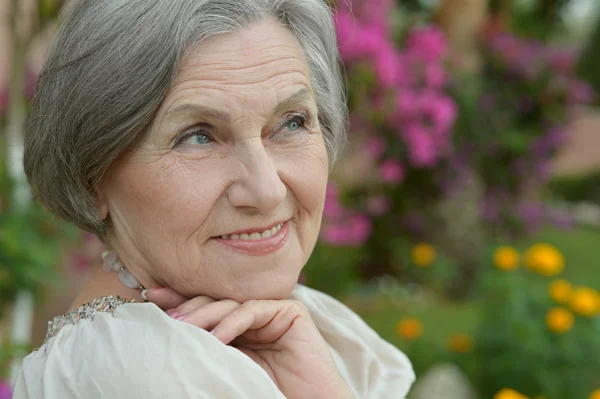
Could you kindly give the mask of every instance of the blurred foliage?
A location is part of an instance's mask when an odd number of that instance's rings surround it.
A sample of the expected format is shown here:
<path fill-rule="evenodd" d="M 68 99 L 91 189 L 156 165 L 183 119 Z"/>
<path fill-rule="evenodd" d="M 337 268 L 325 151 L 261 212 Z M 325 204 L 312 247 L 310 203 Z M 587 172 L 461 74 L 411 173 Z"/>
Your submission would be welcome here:
<path fill-rule="evenodd" d="M 576 176 L 565 176 L 553 178 L 549 183 L 548 189 L 554 197 L 570 202 L 592 202 L 600 206 L 600 171 L 592 173 Z"/>
<path fill-rule="evenodd" d="M 56 271 L 57 260 L 68 242 L 75 242 L 79 233 L 74 227 L 58 220 L 35 203 L 27 206 L 9 210 L 0 211 L 0 318 L 7 305 L 12 302 L 20 290 L 27 290 L 39 294 L 43 288 L 49 285 L 58 285 L 60 281 Z"/>
<path fill-rule="evenodd" d="M 32 38 L 57 16 L 64 2 L 60 0 L 40 0 L 39 19 L 32 24 L 33 28 L 29 35 L 13 35 L 13 52 L 10 58 L 13 67 L 22 72 L 14 75 L 10 81 L 10 88 L 0 88 L 0 319 L 19 291 L 24 290 L 31 291 L 39 297 L 45 286 L 59 284 L 59 278 L 55 268 L 63 250 L 79 238 L 78 230 L 64 222 L 58 220 L 37 204 L 31 203 L 17 204 L 14 192 L 16 185 L 14 179 L 10 175 L 8 166 L 12 159 L 9 153 L 9 145 L 19 145 L 14 142 L 9 142 L 7 131 L 9 124 L 13 128 L 23 127 L 23 117 L 33 95 L 36 79 L 30 68 L 26 65 L 27 60 L 24 55 L 31 44 Z M 18 29 L 16 21 L 11 29 Z"/>
<path fill-rule="evenodd" d="M 19 357 L 19 358 L 24 356 L 31 352 L 32 348 L 26 345 L 15 345 L 7 341 L 7 342 L 0 344 L 0 386 L 3 380 L 5 381 L 9 376 L 6 374 L 10 367 L 10 364 L 13 359 Z M 1 393 L 0 398 L 2 398 Z"/>
<path fill-rule="evenodd" d="M 303 270 L 304 284 L 316 289 L 330 293 L 335 296 L 339 296 L 345 293 L 356 290 L 360 281 L 356 264 L 361 262 L 364 256 L 363 251 L 357 248 L 338 248 L 324 245 L 318 242 L 314 252 Z"/>
<path fill-rule="evenodd" d="M 600 51 L 597 50 L 600 48 L 600 17 L 596 24 L 595 29 L 591 35 L 590 39 L 582 53 L 578 67 L 578 75 L 589 82 L 599 94 L 600 92 Z M 599 97 L 597 102 L 597 104 L 600 99 Z"/>

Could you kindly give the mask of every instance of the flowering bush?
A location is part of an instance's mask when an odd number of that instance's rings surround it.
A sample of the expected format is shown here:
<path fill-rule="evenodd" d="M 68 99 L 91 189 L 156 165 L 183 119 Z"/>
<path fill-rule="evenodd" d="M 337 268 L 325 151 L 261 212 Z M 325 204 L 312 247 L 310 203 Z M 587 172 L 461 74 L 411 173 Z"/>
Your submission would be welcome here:
<path fill-rule="evenodd" d="M 510 246 L 499 246 L 490 250 L 482 261 L 486 266 L 476 300 L 477 312 L 474 331 L 469 326 L 469 333 L 454 331 L 446 337 L 444 349 L 438 342 L 427 341 L 427 330 L 439 327 L 430 323 L 437 322 L 428 316 L 426 321 L 414 316 L 419 310 L 410 311 L 413 316 L 401 318 L 395 325 L 395 333 L 403 350 L 409 355 L 419 375 L 434 364 L 450 361 L 461 367 L 482 398 L 507 399 L 515 398 L 536 399 L 584 399 L 593 398 L 600 386 L 600 292 L 590 287 L 574 286 L 564 278 L 551 278 L 561 273 L 566 264 L 564 256 L 556 247 L 543 243 L 537 243 L 522 251 Z M 413 265 L 420 273 L 433 274 L 440 265 L 441 259 L 437 259 L 426 269 Z"/>
<path fill-rule="evenodd" d="M 600 385 L 600 308 L 600 294 L 594 289 L 587 287 L 574 288 L 565 278 L 548 281 L 548 277 L 560 274 L 565 266 L 565 258 L 558 249 L 548 244 L 540 243 L 529 247 L 522 258 L 525 267 L 512 263 L 507 269 L 505 260 L 499 253 L 509 251 L 508 247 L 497 249 L 492 257 L 496 267 L 488 270 L 482 285 L 481 298 L 484 307 L 482 320 L 475 337 L 476 359 L 479 365 L 479 374 L 475 380 L 478 384 L 484 397 L 510 398 L 515 397 L 531 398 L 543 395 L 546 399 L 575 398 L 585 398 Z M 523 396 L 509 396 L 508 391 L 501 391 L 508 386 Z M 509 252 L 519 253 L 514 247 Z"/>
<path fill-rule="evenodd" d="M 407 228 L 419 229 L 419 212 L 438 199 L 447 187 L 443 177 L 449 172 L 445 167 L 452 154 L 452 135 L 457 109 L 447 90 L 449 78 L 444 64 L 448 48 L 443 32 L 433 26 L 419 26 L 406 30 L 393 28 L 388 15 L 396 10 L 396 2 L 390 0 L 358 1 L 339 2 L 335 17 L 340 52 L 346 67 L 349 97 L 348 102 L 351 115 L 350 146 L 327 193 L 321 238 L 323 244 L 316 250 L 335 251 L 332 247 L 360 247 L 364 249 L 360 262 L 366 266 L 361 269 L 370 277 L 394 272 L 394 238 L 405 233 Z M 423 252 L 421 256 L 427 258 L 433 255 Z M 413 239 L 419 240 L 416 230 Z"/>
<path fill-rule="evenodd" d="M 540 202 L 528 198 L 526 194 L 548 180 L 551 160 L 557 149 L 564 143 L 566 126 L 576 113 L 579 106 L 591 103 L 596 95 L 590 85 L 575 76 L 574 65 L 577 59 L 575 52 L 571 49 L 517 36 L 504 31 L 490 30 L 485 38 L 485 66 L 479 83 L 482 88 L 469 108 L 473 109 L 468 126 L 468 150 L 477 160 L 473 161 L 485 182 L 486 191 L 483 204 L 484 216 L 488 222 L 495 222 L 506 231 L 512 234 L 531 231 L 545 221 L 564 223 L 565 218 L 549 213 Z"/>

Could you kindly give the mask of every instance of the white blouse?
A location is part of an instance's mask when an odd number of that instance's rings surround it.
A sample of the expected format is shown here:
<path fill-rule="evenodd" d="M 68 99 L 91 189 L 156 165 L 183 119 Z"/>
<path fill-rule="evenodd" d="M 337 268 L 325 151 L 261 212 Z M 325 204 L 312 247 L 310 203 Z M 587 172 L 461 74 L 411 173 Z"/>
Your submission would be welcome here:
<path fill-rule="evenodd" d="M 82 317 L 73 324 L 65 325 L 41 347 L 25 358 L 17 378 L 13 399 L 75 399 L 157 398 L 199 399 L 203 398 L 236 399 L 286 399 L 265 371 L 237 349 L 224 345 L 203 329 L 172 319 L 152 303 L 127 303 L 119 306 L 112 313 L 98 310 L 90 317 Z M 399 350 L 379 337 L 362 319 L 343 304 L 329 296 L 299 284 L 291 297 L 303 302 L 307 306 L 316 325 L 329 346 L 341 374 L 358 399 L 393 399 L 405 398 L 415 378 L 410 362 Z"/>

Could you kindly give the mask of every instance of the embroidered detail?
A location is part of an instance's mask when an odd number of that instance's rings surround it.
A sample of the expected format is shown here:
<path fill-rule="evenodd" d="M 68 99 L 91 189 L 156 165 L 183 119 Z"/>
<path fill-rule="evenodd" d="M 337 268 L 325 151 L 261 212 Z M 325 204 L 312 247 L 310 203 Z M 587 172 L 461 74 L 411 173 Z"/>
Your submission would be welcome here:
<path fill-rule="evenodd" d="M 128 303 L 135 303 L 135 299 L 124 298 L 117 296 L 107 296 L 94 299 L 87 303 L 82 305 L 66 314 L 55 317 L 53 320 L 48 322 L 48 327 L 44 343 L 45 343 L 51 338 L 57 335 L 62 328 L 67 325 L 75 325 L 79 320 L 86 319 L 92 319 L 96 312 L 103 312 L 113 314 L 118 306 Z"/>

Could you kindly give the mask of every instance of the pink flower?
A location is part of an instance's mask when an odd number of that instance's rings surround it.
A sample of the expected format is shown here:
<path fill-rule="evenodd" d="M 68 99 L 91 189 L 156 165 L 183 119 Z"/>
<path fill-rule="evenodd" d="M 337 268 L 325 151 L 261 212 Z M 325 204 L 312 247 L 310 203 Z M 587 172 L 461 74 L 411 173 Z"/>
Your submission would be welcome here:
<path fill-rule="evenodd" d="M 348 240 L 348 233 L 346 229 L 342 226 L 332 225 L 322 227 L 321 235 L 322 239 L 327 243 L 334 246 L 343 246 Z"/>
<path fill-rule="evenodd" d="M 411 58 L 409 54 L 398 52 L 397 57 L 398 68 L 397 70 L 396 79 L 398 86 L 410 86 L 416 84 L 416 74 L 412 70 L 412 63 Z"/>
<path fill-rule="evenodd" d="M 418 94 L 414 90 L 406 88 L 400 91 L 397 97 L 397 109 L 400 115 L 405 118 L 411 118 L 420 112 L 420 99 Z"/>
<path fill-rule="evenodd" d="M 429 167 L 434 166 L 438 159 L 438 151 L 434 142 L 430 134 L 423 126 L 416 124 L 411 124 L 406 127 L 406 131 L 404 133 L 404 139 L 409 149 L 409 159 L 412 165 L 416 167 Z"/>
<path fill-rule="evenodd" d="M 363 244 L 369 237 L 372 231 L 372 227 L 370 219 L 364 215 L 358 214 L 347 215 L 342 223 L 325 225 L 322 229 L 321 234 L 321 238 L 327 243 L 334 246 L 358 246 Z"/>
<path fill-rule="evenodd" d="M 447 78 L 446 73 L 443 67 L 438 63 L 429 63 L 425 65 L 425 81 L 428 86 L 434 89 L 439 89 L 443 88 L 446 83 Z"/>
<path fill-rule="evenodd" d="M 374 63 L 374 67 L 376 75 L 380 83 L 384 86 L 395 86 L 398 81 L 398 77 L 400 70 L 399 65 L 399 61 L 396 50 L 391 47 L 384 46 L 379 48 Z"/>
<path fill-rule="evenodd" d="M 421 59 L 428 62 L 438 62 L 445 57 L 448 46 L 444 33 L 437 27 L 430 26 L 413 30 L 410 34 L 407 40 L 407 50 Z"/>
<path fill-rule="evenodd" d="M 457 108 L 453 100 L 446 96 L 428 90 L 422 97 L 422 106 L 425 114 L 430 117 L 435 132 L 441 133 L 443 134 L 448 132 L 454 125 L 457 115 Z"/>
<path fill-rule="evenodd" d="M 334 219 L 338 219 L 342 217 L 344 210 L 343 206 L 338 202 L 334 200 L 330 200 L 326 199 L 324 206 L 323 215 L 327 218 Z"/>
<path fill-rule="evenodd" d="M 366 141 L 365 146 L 365 150 L 368 155 L 376 159 L 380 157 L 384 153 L 386 146 L 385 140 L 380 136 L 370 136 Z"/>
<path fill-rule="evenodd" d="M 12 391 L 11 387 L 8 383 L 0 382 L 0 399 L 11 399 L 12 397 Z"/>
<path fill-rule="evenodd" d="M 380 216 L 386 214 L 391 208 L 392 204 L 390 198 L 384 195 L 376 195 L 368 198 L 367 203 L 367 208 L 370 214 L 376 216 Z"/>
<path fill-rule="evenodd" d="M 383 182 L 390 184 L 397 184 L 401 182 L 404 178 L 404 169 L 402 165 L 398 160 L 388 159 L 381 164 L 379 168 L 379 174 Z"/>
<path fill-rule="evenodd" d="M 350 221 L 349 228 L 349 244 L 355 246 L 362 245 L 368 239 L 370 235 L 372 230 L 372 226 L 371 222 L 369 218 L 363 215 L 357 214 L 352 217 Z"/>

